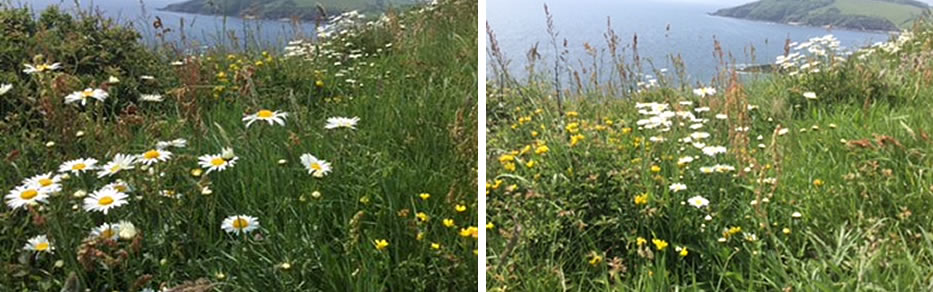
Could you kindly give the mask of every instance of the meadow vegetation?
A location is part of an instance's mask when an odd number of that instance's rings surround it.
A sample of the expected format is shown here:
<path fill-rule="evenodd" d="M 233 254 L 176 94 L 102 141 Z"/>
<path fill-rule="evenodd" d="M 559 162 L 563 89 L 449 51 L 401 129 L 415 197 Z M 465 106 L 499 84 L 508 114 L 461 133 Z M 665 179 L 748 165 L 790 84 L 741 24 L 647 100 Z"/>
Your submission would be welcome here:
<path fill-rule="evenodd" d="M 5 190 L 0 215 L 0 291 L 425 291 L 470 290 L 477 285 L 476 126 L 476 1 L 454 0 L 400 11 L 390 10 L 382 17 L 346 20 L 321 29 L 315 39 L 297 40 L 281 51 L 231 50 L 217 46 L 194 56 L 180 44 L 141 45 L 138 31 L 95 13 L 50 8 L 35 15 L 27 9 L 5 6 L 0 13 L 0 187 Z"/>
<path fill-rule="evenodd" d="M 919 22 L 914 28 L 873 47 L 844 51 L 832 36 L 788 41 L 785 54 L 776 58 L 774 74 L 762 76 L 738 75 L 728 53 L 717 48 L 721 74 L 705 83 L 683 82 L 684 68 L 659 69 L 637 56 L 637 43 L 623 45 L 610 29 L 605 50 L 586 48 L 610 63 L 589 65 L 565 58 L 543 61 L 534 49 L 529 54 L 529 75 L 520 80 L 509 74 L 506 60 L 489 29 L 491 75 L 488 87 L 487 218 L 489 225 L 487 285 L 489 291 L 923 291 L 933 290 L 933 234 L 930 229 L 933 188 L 933 109 L 929 106 L 933 95 L 933 26 Z M 567 45 L 556 40 L 554 49 L 565 50 Z"/>

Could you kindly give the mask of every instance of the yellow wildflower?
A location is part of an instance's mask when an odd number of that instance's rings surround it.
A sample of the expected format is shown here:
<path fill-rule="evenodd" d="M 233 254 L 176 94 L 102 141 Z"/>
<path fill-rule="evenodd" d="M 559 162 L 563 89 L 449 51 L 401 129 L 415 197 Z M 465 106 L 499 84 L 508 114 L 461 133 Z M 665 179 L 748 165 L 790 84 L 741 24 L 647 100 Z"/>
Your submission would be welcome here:
<path fill-rule="evenodd" d="M 668 245 L 669 244 L 665 241 L 660 239 L 653 239 L 652 242 L 655 245 L 656 249 L 660 251 L 665 249 Z"/>

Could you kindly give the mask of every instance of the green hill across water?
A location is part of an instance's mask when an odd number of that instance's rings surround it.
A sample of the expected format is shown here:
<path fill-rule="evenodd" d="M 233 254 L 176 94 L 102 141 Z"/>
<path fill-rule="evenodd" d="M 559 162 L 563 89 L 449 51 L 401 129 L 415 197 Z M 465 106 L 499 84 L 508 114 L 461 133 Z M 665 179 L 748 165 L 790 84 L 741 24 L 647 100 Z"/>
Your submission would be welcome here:
<path fill-rule="evenodd" d="M 333 15 L 348 11 L 357 10 L 363 13 L 382 12 L 391 7 L 396 7 L 414 4 L 417 0 L 187 0 L 187 1 L 166 6 L 163 10 L 189 13 L 273 19 L 290 18 L 296 17 L 302 19 L 315 19 L 321 16 L 318 6 L 323 7 L 327 15 Z"/>
<path fill-rule="evenodd" d="M 922 15 L 930 6 L 922 2 L 911 0 L 761 0 L 739 6 L 718 10 L 713 15 L 755 20 L 814 26 L 828 26 L 858 30 L 869 30 L 892 31 L 903 29 L 911 25 L 916 18 Z"/>

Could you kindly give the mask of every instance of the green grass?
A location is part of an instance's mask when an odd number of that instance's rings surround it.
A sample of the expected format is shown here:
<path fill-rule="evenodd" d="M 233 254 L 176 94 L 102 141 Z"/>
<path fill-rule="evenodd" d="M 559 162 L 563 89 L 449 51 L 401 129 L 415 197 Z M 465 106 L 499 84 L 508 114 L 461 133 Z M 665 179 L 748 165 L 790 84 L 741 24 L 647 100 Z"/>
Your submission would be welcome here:
<path fill-rule="evenodd" d="M 532 73 L 531 82 L 491 87 L 488 107 L 487 220 L 497 226 L 488 236 L 488 290 L 496 291 L 927 291 L 933 272 L 933 234 L 930 229 L 933 171 L 933 112 L 931 108 L 933 61 L 928 55 L 933 28 L 921 25 L 910 40 L 898 42 L 899 52 L 877 49 L 872 53 L 860 52 L 842 63 L 829 61 L 834 57 L 807 57 L 822 62 L 820 73 L 778 73 L 768 78 L 749 78 L 744 82 L 732 82 L 728 71 L 714 85 L 719 93 L 702 98 L 677 85 L 627 90 L 624 86 L 641 80 L 623 78 L 617 88 L 596 88 L 572 81 L 563 92 L 562 112 L 553 98 L 553 87 Z M 671 111 L 693 112 L 707 121 L 698 123 L 675 117 L 667 132 L 637 124 L 648 117 L 635 109 L 637 103 L 666 103 Z M 682 140 L 698 130 L 711 135 L 702 141 L 708 146 L 725 146 L 729 152 L 711 157 Z M 734 172 L 703 174 L 701 168 L 719 164 L 734 166 Z M 709 200 L 709 205 L 697 209 L 686 201 L 697 195 Z M 674 84 L 666 74 L 657 74 L 660 84 Z M 669 244 L 661 251 L 651 240 L 663 240 Z M 687 186 L 677 193 L 669 188 L 677 182 Z M 802 96 L 810 90 L 819 98 L 811 101 Z M 710 112 L 696 113 L 697 107 L 710 107 Z M 678 163 L 682 157 L 696 158 L 690 163 Z M 665 142 L 652 142 L 651 137 L 664 137 Z M 629 63 L 612 69 L 638 67 Z M 690 129 L 691 124 L 703 124 L 701 129 Z M 687 249 L 686 256 L 677 252 L 678 247 Z M 725 120 L 714 117 L 720 113 L 728 115 Z"/>
<path fill-rule="evenodd" d="M 49 10 L 36 22 L 20 10 L 0 10 L 0 27 L 10 33 L 0 36 L 0 82 L 14 84 L 0 103 L 1 190 L 12 190 L 33 175 L 56 171 L 62 162 L 78 158 L 93 158 L 107 163 L 116 153 L 139 154 L 153 148 L 157 141 L 187 138 L 187 148 L 171 148 L 174 157 L 151 167 L 120 171 L 115 177 L 97 178 L 95 171 L 63 180 L 61 191 L 29 209 L 0 209 L 0 291 L 139 291 L 143 288 L 193 286 L 190 291 L 444 291 L 477 287 L 477 244 L 468 227 L 476 225 L 476 62 L 476 2 L 452 1 L 430 10 L 388 16 L 397 22 L 352 30 L 359 36 L 337 35 L 333 46 L 314 43 L 321 56 L 286 58 L 276 53 L 252 52 L 229 53 L 219 48 L 176 67 L 169 62 L 189 58 L 167 50 L 150 50 L 132 41 L 139 36 L 91 15 L 74 18 Z M 128 203 L 105 214 L 83 210 L 79 191 L 94 192 L 118 178 L 133 186 Z M 63 104 L 62 97 L 75 90 L 100 86 L 111 75 L 121 80 L 109 86 L 110 97 L 103 102 L 90 101 L 87 107 Z M 219 154 L 224 146 L 233 148 L 239 160 L 228 170 L 195 176 L 198 155 Z M 112 241 L 88 237 L 91 230 L 104 222 L 131 221 L 140 232 L 131 238 Z M 229 235 L 220 228 L 225 217 L 242 214 L 258 217 L 260 228 L 248 235 Z M 284 127 L 258 122 L 247 128 L 241 118 L 264 108 L 289 112 Z M 311 177 L 298 160 L 306 152 L 331 163 L 334 171 L 322 178 Z M 22 63 L 61 62 L 64 69 L 40 75 L 22 74 Z M 325 120 L 334 116 L 361 117 L 356 129 L 324 130 Z M 55 253 L 37 253 L 22 249 L 29 238 L 47 234 Z M 138 100 L 139 94 L 163 93 L 165 102 L 149 103 Z M 378 250 L 373 241 L 385 239 L 390 245 Z M 443 218 L 455 219 L 456 227 L 444 227 Z M 420 211 L 432 218 L 424 223 L 415 217 Z M 166 197 L 159 194 L 166 189 L 182 195 Z M 432 194 L 426 201 L 419 198 L 420 193 Z M 141 74 L 154 76 L 153 80 L 140 79 Z M 203 195 L 203 186 L 213 191 Z"/>

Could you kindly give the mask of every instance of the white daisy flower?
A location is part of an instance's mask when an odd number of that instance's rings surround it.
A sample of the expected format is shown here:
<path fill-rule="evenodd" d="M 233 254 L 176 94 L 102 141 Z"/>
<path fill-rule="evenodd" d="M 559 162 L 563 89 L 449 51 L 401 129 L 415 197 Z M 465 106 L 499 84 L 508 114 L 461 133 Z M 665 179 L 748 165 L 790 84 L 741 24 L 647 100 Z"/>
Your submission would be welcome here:
<path fill-rule="evenodd" d="M 818 99 L 818 98 L 815 92 L 811 92 L 807 91 L 809 92 L 804 92 L 803 95 L 805 98 L 810 100 L 814 100 Z"/>
<path fill-rule="evenodd" d="M 134 191 L 134 188 L 131 186 L 126 182 L 120 179 L 119 179 L 114 182 L 106 185 L 101 188 L 104 189 L 112 189 L 118 192 L 125 193 L 129 193 Z"/>
<path fill-rule="evenodd" d="M 350 118 L 342 117 L 332 117 L 327 119 L 327 123 L 325 127 L 327 129 L 332 129 L 344 127 L 345 128 L 356 129 L 356 124 L 361 120 L 357 117 Z"/>
<path fill-rule="evenodd" d="M 23 64 L 27 68 L 23 70 L 24 73 L 29 74 L 43 73 L 47 71 L 51 71 L 56 70 L 61 68 L 61 63 L 54 63 L 50 65 L 48 64 L 31 65 L 33 64 Z"/>
<path fill-rule="evenodd" d="M 98 239 L 117 241 L 119 238 L 119 234 L 120 226 L 116 224 L 104 223 L 99 226 L 92 229 L 90 236 L 93 238 L 100 238 Z"/>
<path fill-rule="evenodd" d="M 300 157 L 301 162 L 305 167 L 309 173 L 316 177 L 322 177 L 331 171 L 331 165 L 327 161 L 321 160 L 310 154 L 306 153 Z"/>
<path fill-rule="evenodd" d="M 705 174 L 710 174 L 714 172 L 714 168 L 712 167 L 700 167 L 700 171 Z"/>
<path fill-rule="evenodd" d="M 181 138 L 170 141 L 161 141 L 157 142 L 156 147 L 158 149 L 165 149 L 170 147 L 177 148 L 185 148 L 187 145 L 187 141 L 188 140 Z"/>
<path fill-rule="evenodd" d="M 84 159 L 77 159 L 65 162 L 59 168 L 59 172 L 63 173 L 70 172 L 75 175 L 79 175 L 84 172 L 96 169 L 97 160 L 92 158 L 86 158 Z"/>
<path fill-rule="evenodd" d="M 120 82 L 120 79 L 114 76 L 109 76 L 107 83 L 112 84 L 116 84 Z"/>
<path fill-rule="evenodd" d="M 710 137 L 710 134 L 706 132 L 695 132 L 690 135 L 690 137 L 693 139 L 699 140 L 701 139 L 705 139 Z"/>
<path fill-rule="evenodd" d="M 715 172 L 721 173 L 725 173 L 733 171 L 735 171 L 735 167 L 727 165 L 725 165 L 717 164 L 712 167 Z"/>
<path fill-rule="evenodd" d="M 24 185 L 30 185 L 37 186 L 39 190 L 47 193 L 55 193 L 60 191 L 61 189 L 60 181 L 63 180 L 61 176 L 54 175 L 50 172 L 45 174 L 40 174 L 24 180 Z"/>
<path fill-rule="evenodd" d="M 107 176 L 111 176 L 123 170 L 127 170 L 135 168 L 134 164 L 136 163 L 137 157 L 133 155 L 116 154 L 113 160 L 104 165 L 98 173 L 98 177 L 101 178 Z"/>
<path fill-rule="evenodd" d="M 25 250 L 37 252 L 42 252 L 53 253 L 54 248 L 49 241 L 46 235 L 39 235 L 28 240 L 26 245 L 22 248 Z"/>
<path fill-rule="evenodd" d="M 259 222 L 257 218 L 251 216 L 241 215 L 237 215 L 225 218 L 222 223 L 221 228 L 228 233 L 237 234 L 246 234 L 253 231 L 259 227 Z"/>
<path fill-rule="evenodd" d="M 670 184 L 669 188 L 671 191 L 676 192 L 682 191 L 687 189 L 687 186 L 681 183 L 675 183 L 671 185 Z"/>
<path fill-rule="evenodd" d="M 227 160 L 222 154 L 209 154 L 199 157 L 199 165 L 203 168 L 207 169 L 205 174 L 209 173 L 213 171 L 222 171 L 229 167 L 233 167 L 235 163 L 239 158 L 235 156 Z"/>
<path fill-rule="evenodd" d="M 127 198 L 129 197 L 124 193 L 120 192 L 112 188 L 103 188 L 97 191 L 96 191 L 84 199 L 84 209 L 87 211 L 95 211 L 107 214 L 112 209 L 124 205 L 128 203 Z"/>
<path fill-rule="evenodd" d="M 709 107 L 698 107 L 693 110 L 698 113 L 711 111 Z"/>
<path fill-rule="evenodd" d="M 12 209 L 25 208 L 26 206 L 41 203 L 45 203 L 50 194 L 42 190 L 38 185 L 32 184 L 25 184 L 17 187 L 10 191 L 5 197 L 7 205 Z"/>
<path fill-rule="evenodd" d="M 272 111 L 264 109 L 254 114 L 246 115 L 242 120 L 246 122 L 246 127 L 249 127 L 253 122 L 257 121 L 265 121 L 269 123 L 269 125 L 273 125 L 276 123 L 282 126 L 286 125 L 285 124 L 285 120 L 288 114 L 287 112 Z"/>
<path fill-rule="evenodd" d="M 700 97 L 706 97 L 714 95 L 717 93 L 717 89 L 710 87 L 701 87 L 703 88 L 698 88 L 693 90 L 694 94 Z"/>
<path fill-rule="evenodd" d="M 140 101 L 151 102 L 157 102 L 155 103 L 161 102 L 164 100 L 163 96 L 158 94 L 142 94 L 139 99 Z"/>
<path fill-rule="evenodd" d="M 5 94 L 11 90 L 13 86 L 12 84 L 0 84 L 0 95 L 4 95 Z"/>
<path fill-rule="evenodd" d="M 694 159 L 694 158 L 690 156 L 680 157 L 677 163 L 679 165 L 685 165 L 690 163 L 695 160 Z"/>
<path fill-rule="evenodd" d="M 702 208 L 708 205 L 709 201 L 705 198 L 701 196 L 695 196 L 689 199 L 688 198 L 688 203 L 693 206 L 697 208 Z"/>
<path fill-rule="evenodd" d="M 78 102 L 83 106 L 85 106 L 89 98 L 92 98 L 102 102 L 110 95 L 107 92 L 101 89 L 95 89 L 87 88 L 86 90 L 73 92 L 72 94 L 67 95 L 64 99 L 66 104 Z"/>
<path fill-rule="evenodd" d="M 702 148 L 702 152 L 708 156 L 714 156 L 718 154 L 723 154 L 727 152 L 727 148 L 723 146 L 709 146 Z"/>
<path fill-rule="evenodd" d="M 139 156 L 139 162 L 148 166 L 156 163 L 163 162 L 171 158 L 172 153 L 163 149 L 157 148 L 145 152 Z"/>

